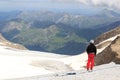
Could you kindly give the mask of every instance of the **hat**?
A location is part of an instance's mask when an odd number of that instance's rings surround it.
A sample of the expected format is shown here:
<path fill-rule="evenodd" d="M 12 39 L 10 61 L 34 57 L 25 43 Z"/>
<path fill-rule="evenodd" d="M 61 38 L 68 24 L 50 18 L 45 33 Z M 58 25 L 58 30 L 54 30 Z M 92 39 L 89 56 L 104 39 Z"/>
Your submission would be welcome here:
<path fill-rule="evenodd" d="M 90 40 L 90 43 L 94 43 L 94 40 Z"/>

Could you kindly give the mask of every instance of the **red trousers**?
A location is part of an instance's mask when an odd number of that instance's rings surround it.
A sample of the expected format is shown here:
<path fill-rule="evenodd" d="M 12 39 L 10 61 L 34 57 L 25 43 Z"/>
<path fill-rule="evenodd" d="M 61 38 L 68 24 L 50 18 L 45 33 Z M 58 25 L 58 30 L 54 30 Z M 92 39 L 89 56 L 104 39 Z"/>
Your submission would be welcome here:
<path fill-rule="evenodd" d="M 92 70 L 94 66 L 94 60 L 95 54 L 94 53 L 90 53 L 88 55 L 88 59 L 86 67 L 88 71 L 90 68 Z"/>

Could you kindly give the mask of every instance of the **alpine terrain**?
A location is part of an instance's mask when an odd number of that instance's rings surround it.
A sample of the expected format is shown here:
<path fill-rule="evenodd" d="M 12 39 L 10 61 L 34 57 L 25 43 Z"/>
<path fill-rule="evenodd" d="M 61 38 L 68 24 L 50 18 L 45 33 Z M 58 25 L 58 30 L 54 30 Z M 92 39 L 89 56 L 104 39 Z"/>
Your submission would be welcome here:
<path fill-rule="evenodd" d="M 119 80 L 120 78 L 119 73 L 120 75 L 120 67 L 119 63 L 120 63 L 119 51 L 120 37 L 119 38 L 120 32 L 120 28 L 118 25 L 118 27 L 111 30 L 102 34 L 95 39 L 96 44 L 97 48 L 97 55 L 95 58 L 95 66 L 93 71 L 88 73 L 85 67 L 86 66 L 87 54 L 86 52 L 80 53 L 82 54 L 72 56 L 55 54 L 53 53 L 49 53 L 34 51 L 26 50 L 24 46 L 22 50 L 21 51 L 18 47 L 22 45 L 15 45 L 16 47 L 14 47 L 12 46 L 16 43 L 13 43 L 10 42 L 1 36 L 0 47 L 1 51 L 0 56 L 0 72 L 0 79 L 5 80 L 28 80 L 63 80 L 61 79 L 68 80 L 89 80 L 87 79 L 96 80 Z M 9 45 L 10 43 L 11 43 L 11 45 Z M 8 43 L 9 43 L 9 44 L 5 44 Z"/>
<path fill-rule="evenodd" d="M 0 22 L 0 31 L 4 37 L 12 42 L 18 43 L 23 45 L 27 48 L 31 50 L 34 50 L 48 52 L 52 52 L 58 54 L 74 55 L 79 54 L 85 50 L 86 46 L 90 39 L 94 39 L 99 35 L 116 27 L 120 25 L 120 14 L 114 11 L 106 9 L 104 9 L 93 15 L 86 16 L 86 15 L 79 14 L 75 14 L 62 12 L 42 11 L 19 11 L 7 12 L 3 14 L 4 13 L 0 13 L 1 16 L 0 17 L 2 19 Z"/>

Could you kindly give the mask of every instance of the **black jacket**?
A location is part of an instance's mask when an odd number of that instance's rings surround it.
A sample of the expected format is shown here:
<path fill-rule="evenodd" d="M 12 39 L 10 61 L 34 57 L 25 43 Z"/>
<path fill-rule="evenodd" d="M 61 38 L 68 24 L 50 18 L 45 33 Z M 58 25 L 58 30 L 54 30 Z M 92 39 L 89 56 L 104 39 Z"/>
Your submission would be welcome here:
<path fill-rule="evenodd" d="M 92 53 L 94 53 L 96 56 L 97 51 L 96 46 L 94 44 L 90 43 L 87 48 L 86 50 L 87 54 Z"/>

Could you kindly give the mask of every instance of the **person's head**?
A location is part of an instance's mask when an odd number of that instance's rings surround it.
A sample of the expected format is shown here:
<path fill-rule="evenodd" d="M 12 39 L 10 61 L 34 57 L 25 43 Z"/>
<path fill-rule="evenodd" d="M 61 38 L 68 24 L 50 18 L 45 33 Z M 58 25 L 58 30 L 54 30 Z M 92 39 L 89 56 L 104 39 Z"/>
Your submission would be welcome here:
<path fill-rule="evenodd" d="M 94 44 L 94 40 L 90 40 L 90 43 Z"/>

